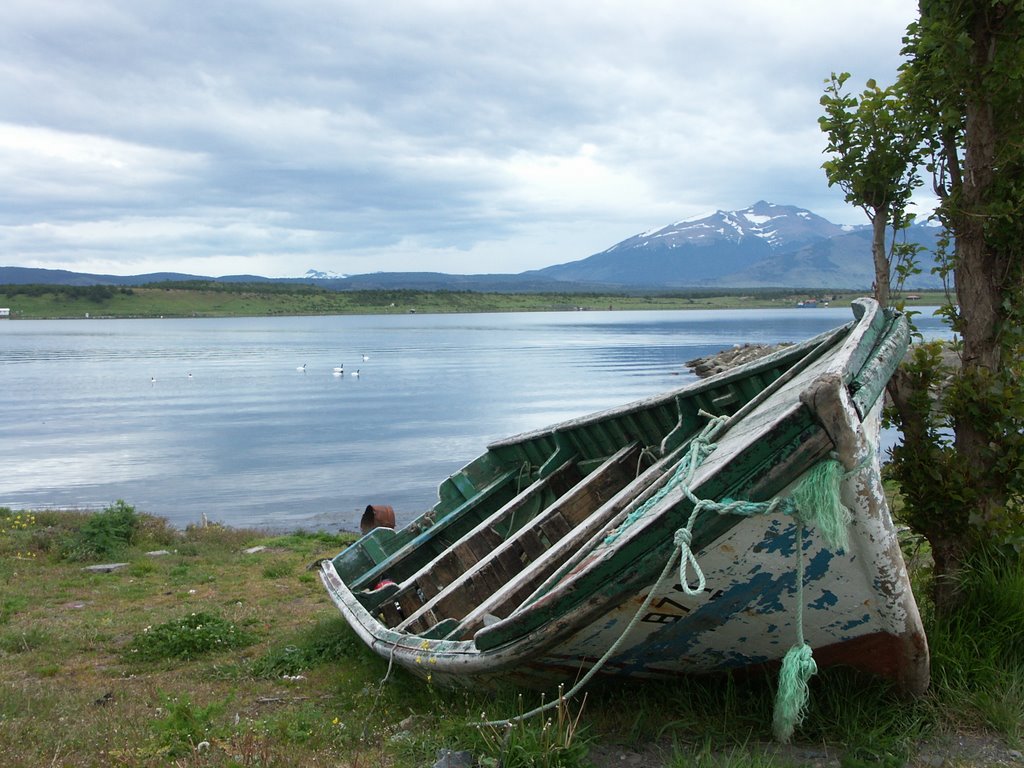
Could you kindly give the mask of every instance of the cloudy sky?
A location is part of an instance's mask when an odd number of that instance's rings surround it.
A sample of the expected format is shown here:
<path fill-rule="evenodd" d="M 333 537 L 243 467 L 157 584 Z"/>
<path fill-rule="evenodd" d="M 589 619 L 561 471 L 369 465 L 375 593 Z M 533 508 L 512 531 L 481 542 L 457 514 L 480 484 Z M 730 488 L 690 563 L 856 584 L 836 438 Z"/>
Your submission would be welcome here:
<path fill-rule="evenodd" d="M 805 207 L 838 223 L 865 222 L 824 179 L 818 100 L 830 71 L 851 71 L 856 89 L 870 76 L 887 85 L 895 75 L 903 31 L 916 15 L 915 0 L 779 0 L 505 0 L 204 0 L 5 0 L 0 40 L 0 264 L 114 274 L 174 271 L 205 275 L 299 276 L 310 268 L 342 274 L 420 270 L 466 273 L 516 272 L 584 258 L 639 232 L 719 209 L 741 209 L 761 199 Z"/>

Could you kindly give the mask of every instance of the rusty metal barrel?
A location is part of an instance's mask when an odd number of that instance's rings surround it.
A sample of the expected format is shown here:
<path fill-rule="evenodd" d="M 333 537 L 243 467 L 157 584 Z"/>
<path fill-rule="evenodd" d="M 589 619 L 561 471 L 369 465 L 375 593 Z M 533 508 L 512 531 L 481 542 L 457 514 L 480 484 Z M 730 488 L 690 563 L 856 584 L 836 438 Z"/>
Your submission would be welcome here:
<path fill-rule="evenodd" d="M 367 505 L 360 520 L 360 529 L 363 535 L 378 527 L 395 528 L 395 517 L 393 507 L 386 505 Z"/>

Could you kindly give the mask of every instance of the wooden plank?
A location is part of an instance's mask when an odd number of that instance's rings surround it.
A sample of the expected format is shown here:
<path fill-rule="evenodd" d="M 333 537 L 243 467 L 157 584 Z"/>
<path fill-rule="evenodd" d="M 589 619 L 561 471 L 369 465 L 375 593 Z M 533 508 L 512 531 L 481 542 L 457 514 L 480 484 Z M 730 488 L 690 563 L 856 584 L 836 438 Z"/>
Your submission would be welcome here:
<path fill-rule="evenodd" d="M 539 557 L 547 549 L 536 530 L 530 529 L 525 531 L 519 536 L 515 538 L 516 549 L 521 554 L 520 561 L 522 563 L 528 562 Z"/>
<path fill-rule="evenodd" d="M 854 404 L 862 420 L 881 394 L 903 356 L 899 351 L 908 348 L 910 333 L 909 324 L 905 316 L 899 315 L 893 319 L 892 323 L 862 370 L 858 372 L 851 386 Z"/>
<path fill-rule="evenodd" d="M 516 579 L 525 564 L 533 561 L 549 549 L 552 543 L 571 531 L 571 527 L 563 523 L 563 533 L 559 534 L 557 522 L 548 530 L 543 529 L 548 521 L 561 514 L 561 509 L 566 505 L 579 504 L 594 510 L 602 506 L 596 502 L 595 489 L 610 483 L 617 483 L 620 488 L 629 482 L 631 469 L 641 450 L 635 443 L 619 450 L 597 471 L 588 476 L 537 516 L 529 528 L 520 529 L 486 558 L 465 572 L 425 604 L 421 611 L 434 610 L 447 617 L 460 618 L 463 614 L 455 615 L 454 609 L 459 606 L 465 611 Z M 411 624 L 418 616 L 413 614 L 406 624 Z M 497 572 L 503 572 L 500 579 L 493 578 Z M 404 629 L 406 625 L 400 625 L 397 629 Z M 586 498 L 590 503 L 579 501 Z"/>
<path fill-rule="evenodd" d="M 477 546 L 488 552 L 501 543 L 502 537 L 495 527 L 526 507 L 532 498 L 541 493 L 550 485 L 559 490 L 570 486 L 580 477 L 572 461 L 567 461 L 553 473 L 536 481 L 466 532 L 456 541 L 439 550 L 432 558 L 421 563 L 418 569 L 404 577 L 399 584 L 399 594 L 403 594 L 414 586 L 418 587 L 424 596 L 429 599 L 479 560 Z"/>
<path fill-rule="evenodd" d="M 404 561 L 420 562 L 443 548 L 441 544 L 434 540 L 450 528 L 458 528 L 466 525 L 462 518 L 468 516 L 476 509 L 486 504 L 508 487 L 519 471 L 511 470 L 504 473 L 482 489 L 472 498 L 421 532 L 388 557 L 352 580 L 348 587 L 354 590 L 365 588 L 379 580 L 386 574 L 393 580 L 404 579 L 406 573 L 416 570 L 418 566 L 410 567 L 404 566 Z M 385 531 L 385 529 L 375 529 L 369 536 Z"/>
<path fill-rule="evenodd" d="M 681 446 L 633 479 L 598 509 L 577 525 L 570 535 L 564 537 L 553 547 L 529 563 L 523 570 L 517 580 L 511 581 L 476 606 L 470 613 L 465 615 L 457 631 L 448 636 L 452 638 L 468 638 L 483 625 L 484 616 L 490 615 L 502 615 L 538 592 L 544 583 L 565 568 L 572 566 L 575 558 L 583 553 L 588 543 L 618 524 L 625 515 L 659 490 L 669 476 L 668 470 L 676 465 L 686 447 Z"/>

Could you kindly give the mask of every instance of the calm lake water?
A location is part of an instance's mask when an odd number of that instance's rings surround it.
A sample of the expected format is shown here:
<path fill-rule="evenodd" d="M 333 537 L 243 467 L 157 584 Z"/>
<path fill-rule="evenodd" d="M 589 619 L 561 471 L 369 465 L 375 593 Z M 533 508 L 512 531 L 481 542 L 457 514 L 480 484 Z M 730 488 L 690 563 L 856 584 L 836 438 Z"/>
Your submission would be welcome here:
<path fill-rule="evenodd" d="M 0 506 L 39 509 L 53 507 L 101 508 L 119 499 L 182 527 L 205 517 L 225 524 L 287 529 L 357 529 L 361 510 L 370 502 L 393 505 L 401 525 L 433 505 L 438 483 L 484 450 L 489 441 L 683 385 L 694 378 L 684 362 L 738 344 L 798 341 L 851 320 L 849 308 L 755 311 L 596 312 L 203 319 L 0 321 Z M 944 334 L 928 310 L 917 321 L 927 337 Z M 331 369 L 344 365 L 345 374 L 337 377 Z"/>

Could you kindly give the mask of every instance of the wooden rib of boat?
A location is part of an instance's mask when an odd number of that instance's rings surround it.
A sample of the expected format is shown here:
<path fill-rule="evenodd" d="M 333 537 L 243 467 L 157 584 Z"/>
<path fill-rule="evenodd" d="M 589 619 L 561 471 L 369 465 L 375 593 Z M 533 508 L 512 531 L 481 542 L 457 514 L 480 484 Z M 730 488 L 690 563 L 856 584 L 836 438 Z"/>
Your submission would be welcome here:
<path fill-rule="evenodd" d="M 888 677 L 912 694 L 928 685 L 928 648 L 881 484 L 877 451 L 882 389 L 905 352 L 909 336 L 907 319 L 865 298 L 854 302 L 854 322 L 735 369 L 658 396 L 500 441 L 441 484 L 434 508 L 399 530 L 377 527 L 335 557 L 319 563 L 320 575 L 333 601 L 361 639 L 382 656 L 437 684 L 488 685 L 509 682 L 551 690 L 558 682 L 573 682 L 600 661 L 600 674 L 654 678 L 776 665 L 802 632 L 819 666 L 843 664 Z M 783 504 L 770 513 L 745 516 L 694 505 L 697 500 L 783 501 L 818 467 L 829 460 L 840 462 L 835 491 L 850 515 L 845 547 L 827 543 L 813 522 L 798 524 Z M 680 557 L 679 529 L 689 529 L 690 570 L 666 569 L 666 563 Z M 690 473 L 680 481 L 682 462 L 690 461 Z M 706 577 L 700 589 L 693 561 Z M 698 441 L 703 447 L 699 463 L 693 459 Z"/>

